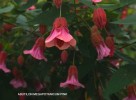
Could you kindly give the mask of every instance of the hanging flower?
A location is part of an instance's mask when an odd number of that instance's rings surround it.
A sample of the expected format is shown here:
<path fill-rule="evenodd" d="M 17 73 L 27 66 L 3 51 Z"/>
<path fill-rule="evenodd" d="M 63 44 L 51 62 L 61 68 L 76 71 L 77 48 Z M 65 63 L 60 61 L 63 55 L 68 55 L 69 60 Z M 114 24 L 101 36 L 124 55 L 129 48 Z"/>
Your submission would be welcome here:
<path fill-rule="evenodd" d="M 33 5 L 26 10 L 35 10 L 37 8 Z"/>
<path fill-rule="evenodd" d="M 61 8 L 60 7 L 62 4 L 62 0 L 53 0 L 53 2 L 57 8 Z"/>
<path fill-rule="evenodd" d="M 53 28 L 50 34 L 46 39 L 45 41 L 46 47 L 51 47 L 56 46 L 58 49 L 63 50 L 69 48 L 71 46 L 75 47 L 76 45 L 76 40 L 71 36 L 67 27 L 67 22 L 65 18 L 63 17 L 59 17 L 58 19 L 57 17 L 53 25 Z"/>
<path fill-rule="evenodd" d="M 40 81 L 36 81 L 34 85 L 35 85 L 35 88 L 37 92 L 41 91 L 44 87 L 42 83 Z"/>
<path fill-rule="evenodd" d="M 17 89 L 18 88 L 22 88 L 20 87 L 25 88 L 27 87 L 27 84 L 23 78 L 21 71 L 19 70 L 15 67 L 14 67 L 12 71 L 14 77 L 15 78 L 11 80 L 10 83 L 13 87 Z"/>
<path fill-rule="evenodd" d="M 105 57 L 109 56 L 110 52 L 110 50 L 106 45 L 101 35 L 98 30 L 97 26 L 93 26 L 91 30 L 91 39 L 92 43 L 95 47 L 97 51 L 98 55 L 97 60 L 101 60 Z"/>
<path fill-rule="evenodd" d="M 68 76 L 66 82 L 62 83 L 60 83 L 60 87 L 66 88 L 67 87 L 71 89 L 72 90 L 77 89 L 81 87 L 84 88 L 84 84 L 83 86 L 80 82 L 79 84 L 78 77 L 78 71 L 76 66 L 75 65 L 71 65 L 68 70 Z"/>
<path fill-rule="evenodd" d="M 65 50 L 64 49 L 61 53 L 61 59 L 62 63 L 66 63 L 66 62 L 68 58 L 68 52 Z"/>
<path fill-rule="evenodd" d="M 110 50 L 110 54 L 109 57 L 113 57 L 114 55 L 115 47 L 114 43 L 114 39 L 112 35 L 108 36 L 107 35 L 105 42 L 107 46 Z"/>
<path fill-rule="evenodd" d="M 42 35 L 46 32 L 46 25 L 42 24 L 39 25 L 39 30 Z"/>
<path fill-rule="evenodd" d="M 94 10 L 93 15 L 93 21 L 96 26 L 101 29 L 105 27 L 107 22 L 106 14 L 103 8 L 98 8 Z"/>
<path fill-rule="evenodd" d="M 32 49 L 30 50 L 26 50 L 25 49 L 24 54 L 29 54 L 36 59 L 41 60 L 47 61 L 46 56 L 45 58 L 44 53 L 45 47 L 44 38 L 40 37 L 36 40 L 36 41 Z"/>
<path fill-rule="evenodd" d="M 17 61 L 19 65 L 23 65 L 24 61 L 24 59 L 23 55 L 19 55 L 17 59 Z"/>
<path fill-rule="evenodd" d="M 10 71 L 11 70 L 7 68 L 5 62 L 6 64 L 7 53 L 5 51 L 1 51 L 0 54 L 0 70 L 2 70 L 6 73 L 9 73 Z"/>
<path fill-rule="evenodd" d="M 91 0 L 92 2 L 97 3 L 103 1 L 101 0 Z"/>
<path fill-rule="evenodd" d="M 127 88 L 128 94 L 129 95 L 122 100 L 136 100 L 136 84 L 131 84 L 133 85 L 129 85 Z"/>

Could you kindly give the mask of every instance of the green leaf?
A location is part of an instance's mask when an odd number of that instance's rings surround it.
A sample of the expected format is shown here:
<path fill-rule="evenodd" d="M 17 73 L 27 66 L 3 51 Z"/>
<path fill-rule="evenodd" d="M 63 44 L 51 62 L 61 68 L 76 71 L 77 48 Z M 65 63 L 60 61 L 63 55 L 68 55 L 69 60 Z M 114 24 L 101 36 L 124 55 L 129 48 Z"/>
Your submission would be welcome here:
<path fill-rule="evenodd" d="M 119 57 L 125 61 L 126 61 L 132 64 L 136 64 L 136 60 L 122 53 L 118 51 L 117 52 L 116 50 L 115 55 Z"/>
<path fill-rule="evenodd" d="M 21 6 L 22 7 L 18 9 L 20 10 L 25 10 L 33 5 L 37 3 L 38 0 L 27 0 L 29 1 L 25 4 Z"/>
<path fill-rule="evenodd" d="M 115 93 L 122 89 L 122 88 L 130 83 L 135 79 L 136 79 L 135 75 L 136 77 L 135 69 L 136 71 L 136 64 L 128 64 L 124 66 L 123 66 L 118 70 L 116 70 L 118 71 L 114 73 L 109 82 L 106 89 L 104 91 L 105 96 L 106 95 L 111 95 L 109 94 Z"/>
<path fill-rule="evenodd" d="M 51 9 L 47 11 L 42 13 L 35 18 L 33 18 L 35 19 L 31 21 L 35 24 L 39 24 L 40 23 L 45 24 L 51 26 L 52 25 L 54 20 L 58 17 L 59 17 L 60 11 L 55 7 L 51 8 Z M 73 17 L 74 19 L 74 14 L 73 13 L 69 13 L 70 8 L 67 4 L 63 4 L 62 9 L 63 7 L 62 12 L 62 16 L 66 18 L 68 22 L 72 21 Z"/>
<path fill-rule="evenodd" d="M 126 18 L 125 19 L 112 22 L 110 23 L 119 24 L 132 24 L 136 25 L 136 14 L 132 14 L 134 15 L 131 15 Z"/>
<path fill-rule="evenodd" d="M 0 9 L 0 14 L 10 12 L 12 9 L 13 11 L 14 6 L 12 5 L 5 7 Z"/>
<path fill-rule="evenodd" d="M 120 2 L 118 1 L 111 2 L 110 0 L 110 3 L 106 4 L 108 3 L 103 3 L 103 2 L 99 4 L 98 5 L 103 8 L 109 10 L 115 10 L 119 8 L 123 7 L 130 4 L 136 3 L 136 0 L 120 0 Z M 92 8 L 94 8 L 94 7 L 91 2 L 90 0 L 80 0 L 82 3 Z"/>

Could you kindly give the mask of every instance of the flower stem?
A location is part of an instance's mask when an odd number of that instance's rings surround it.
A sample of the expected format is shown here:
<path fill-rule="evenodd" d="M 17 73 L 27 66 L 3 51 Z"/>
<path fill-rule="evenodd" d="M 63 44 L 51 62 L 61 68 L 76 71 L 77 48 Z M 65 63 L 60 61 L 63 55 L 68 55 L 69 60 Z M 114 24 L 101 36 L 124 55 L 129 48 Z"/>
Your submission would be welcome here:
<path fill-rule="evenodd" d="M 74 50 L 73 61 L 73 65 L 75 65 L 75 52 Z"/>
<path fill-rule="evenodd" d="M 62 4 L 60 7 L 60 18 L 62 15 Z"/>

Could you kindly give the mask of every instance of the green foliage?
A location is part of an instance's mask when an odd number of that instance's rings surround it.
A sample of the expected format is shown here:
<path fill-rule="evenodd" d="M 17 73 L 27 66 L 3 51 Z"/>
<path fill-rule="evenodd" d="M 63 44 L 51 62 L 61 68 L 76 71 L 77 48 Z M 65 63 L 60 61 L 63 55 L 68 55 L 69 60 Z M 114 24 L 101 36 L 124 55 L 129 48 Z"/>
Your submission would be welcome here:
<path fill-rule="evenodd" d="M 13 73 L 6 74 L 0 70 L 0 88 L 1 92 L 0 96 L 0 100 L 8 100 L 11 98 L 18 100 L 17 92 L 37 92 L 33 83 L 37 80 L 43 84 L 44 88 L 41 92 L 46 93 L 54 92 L 53 93 L 65 92 L 69 95 L 65 97 L 60 96 L 56 97 L 51 96 L 51 97 L 44 96 L 36 97 L 31 96 L 26 98 L 26 100 L 66 100 L 88 100 L 87 97 L 89 97 L 93 100 L 113 100 L 111 95 L 119 94 L 120 91 L 124 97 L 124 93 L 121 92 L 125 90 L 126 86 L 132 83 L 135 83 L 136 77 L 136 59 L 136 54 L 135 39 L 136 27 L 134 26 L 136 23 L 136 14 L 132 14 L 128 12 L 128 16 L 123 20 L 120 18 L 122 11 L 126 6 L 130 9 L 130 5 L 136 3 L 136 0 L 104 0 L 96 6 L 91 3 L 90 0 L 79 0 L 79 3 L 75 4 L 74 0 L 63 0 L 62 10 L 60 14 L 60 9 L 56 8 L 52 1 L 53 0 L 28 0 L 28 2 L 21 0 L 5 0 L 1 1 L 0 8 L 0 41 L 3 45 L 3 50 L 8 53 L 8 57 L 6 61 L 7 67 L 12 70 L 16 66 L 22 73 L 23 77 L 26 81 L 28 83 L 28 87 L 25 89 L 21 88 L 15 89 L 8 83 L 14 78 Z M 54 47 L 50 48 L 46 48 L 44 54 L 48 60 L 47 62 L 35 59 L 29 55 L 24 55 L 23 51 L 27 49 L 31 49 L 35 42 L 38 37 L 44 37 L 45 40 L 51 31 L 53 23 L 56 18 L 61 15 L 66 18 L 68 22 L 68 27 L 71 35 L 76 39 L 77 43 L 76 48 L 69 48 L 67 51 L 69 56 L 67 62 L 63 64 L 60 58 L 61 51 Z M 98 55 L 96 49 L 92 44 L 90 38 L 90 29 L 94 24 L 92 21 L 92 16 L 93 10 L 98 7 L 101 7 L 105 9 L 107 15 L 108 21 L 108 25 L 103 29 L 99 31 L 105 40 L 107 31 L 114 35 L 115 45 L 116 49 L 114 57 L 107 57 L 100 61 L 96 60 Z M 74 62 L 77 67 L 78 71 L 79 82 L 85 85 L 85 89 L 79 89 L 72 91 L 68 89 L 63 89 L 59 87 L 60 83 L 65 81 L 67 79 L 68 71 L 69 66 L 73 64 L 74 52 L 75 54 L 75 58 Z M 40 24 L 46 24 L 46 31 L 44 35 L 40 34 L 39 27 Z M 17 62 L 18 55 L 23 55 L 25 60 L 23 65 L 19 65 Z M 119 68 L 111 64 L 111 61 L 115 59 L 119 59 Z M 11 24 L 15 26 L 12 29 L 7 31 L 4 26 L 6 24 Z M 36 9 L 32 10 L 27 9 L 32 6 L 35 5 Z M 80 35 L 76 33 L 79 31 Z M 135 9 L 132 10 L 135 13 Z M 123 99 L 120 97 L 116 97 L 119 98 Z M 123 25 L 123 27 L 120 26 Z"/>

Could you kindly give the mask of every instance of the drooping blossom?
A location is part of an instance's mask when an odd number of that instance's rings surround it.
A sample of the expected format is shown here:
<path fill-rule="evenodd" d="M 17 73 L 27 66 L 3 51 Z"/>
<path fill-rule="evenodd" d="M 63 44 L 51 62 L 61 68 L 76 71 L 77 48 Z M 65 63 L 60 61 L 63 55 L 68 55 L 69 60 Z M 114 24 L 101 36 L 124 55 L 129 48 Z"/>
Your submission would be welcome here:
<path fill-rule="evenodd" d="M 23 55 L 19 55 L 17 59 L 17 61 L 19 65 L 23 65 L 24 61 L 24 59 Z"/>
<path fill-rule="evenodd" d="M 14 67 L 12 71 L 14 77 L 10 82 L 10 83 L 15 89 L 20 88 L 26 88 L 27 86 L 27 84 L 22 75 L 21 71 L 19 70 L 15 67 Z"/>
<path fill-rule="evenodd" d="M 35 10 L 37 8 L 33 5 L 26 10 Z"/>
<path fill-rule="evenodd" d="M 94 8 L 93 17 L 93 21 L 96 26 L 101 29 L 105 27 L 107 23 L 107 19 L 106 14 L 103 8 L 96 8 L 95 10 Z"/>
<path fill-rule="evenodd" d="M 35 87 L 35 88 L 37 92 L 41 91 L 44 87 L 42 83 L 39 81 L 37 81 L 34 83 Z"/>
<path fill-rule="evenodd" d="M 9 73 L 10 71 L 11 70 L 7 68 L 6 65 L 7 53 L 5 51 L 1 51 L 0 54 L 0 70 L 4 71 L 5 73 Z"/>
<path fill-rule="evenodd" d="M 46 25 L 42 24 L 40 24 L 39 27 L 39 31 L 42 35 L 45 34 L 46 30 Z"/>
<path fill-rule="evenodd" d="M 53 0 L 53 2 L 57 8 L 61 8 L 60 7 L 62 4 L 62 0 Z"/>
<path fill-rule="evenodd" d="M 103 1 L 101 0 L 91 0 L 92 2 L 97 3 Z"/>
<path fill-rule="evenodd" d="M 56 46 L 58 49 L 63 50 L 64 50 L 70 47 L 70 46 L 75 47 L 76 45 L 76 40 L 71 36 L 67 27 L 68 27 L 66 19 L 63 17 L 58 17 L 60 18 L 56 18 L 55 22 L 54 20 L 53 28 L 50 34 L 46 39 L 45 41 L 46 47 L 51 47 Z"/>
<path fill-rule="evenodd" d="M 110 52 L 110 50 L 106 45 L 101 35 L 98 30 L 97 26 L 93 26 L 91 30 L 91 39 L 92 43 L 95 47 L 97 51 L 98 55 L 97 60 L 101 60 L 105 57 L 109 56 Z"/>
<path fill-rule="evenodd" d="M 110 36 L 107 36 L 105 42 L 107 46 L 110 50 L 110 54 L 109 57 L 113 57 L 114 56 L 115 48 L 114 41 L 114 37 L 112 35 L 108 35 Z"/>
<path fill-rule="evenodd" d="M 65 50 L 64 49 L 61 53 L 61 59 L 62 63 L 66 63 L 66 62 L 68 58 L 68 52 Z"/>
<path fill-rule="evenodd" d="M 45 56 L 44 57 L 44 53 L 45 47 L 44 38 L 40 37 L 36 40 L 36 41 L 34 45 L 31 50 L 26 50 L 25 49 L 24 54 L 29 54 L 34 58 L 40 60 L 48 61 L 47 60 Z"/>
<path fill-rule="evenodd" d="M 66 88 L 67 87 L 71 89 L 72 90 L 77 89 L 81 87 L 84 88 L 84 84 L 83 86 L 80 82 L 79 84 L 78 77 L 78 71 L 76 66 L 75 65 L 71 65 L 68 70 L 68 76 L 66 82 L 60 83 L 60 87 Z"/>
<path fill-rule="evenodd" d="M 129 95 L 122 100 L 136 100 L 136 84 L 131 84 L 133 85 L 129 85 L 127 88 L 128 94 Z"/>
<path fill-rule="evenodd" d="M 121 63 L 123 60 L 119 58 L 111 58 L 109 61 L 111 65 L 112 65 L 117 68 L 119 68 Z"/>

